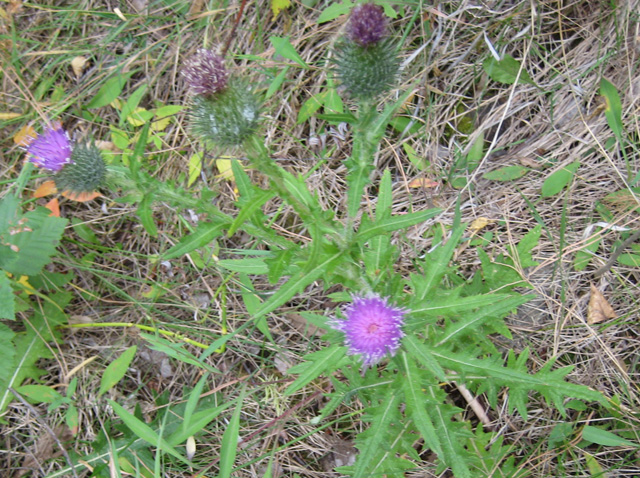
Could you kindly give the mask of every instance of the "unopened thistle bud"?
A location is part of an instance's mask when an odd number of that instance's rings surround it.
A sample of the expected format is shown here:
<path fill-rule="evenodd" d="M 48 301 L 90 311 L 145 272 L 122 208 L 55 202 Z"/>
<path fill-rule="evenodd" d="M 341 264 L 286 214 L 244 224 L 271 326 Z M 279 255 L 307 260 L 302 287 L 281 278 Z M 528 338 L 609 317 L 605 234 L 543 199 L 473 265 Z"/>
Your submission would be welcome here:
<path fill-rule="evenodd" d="M 336 65 L 336 73 L 341 84 L 352 97 L 361 100 L 369 100 L 383 93 L 392 87 L 398 74 L 399 64 L 396 45 L 387 36 L 387 19 L 381 7 L 373 4 L 363 4 L 353 9 L 346 28 L 346 36 L 337 43 L 334 53 L 334 61 Z"/>
<path fill-rule="evenodd" d="M 194 95 L 190 116 L 191 130 L 206 142 L 216 144 L 220 146 L 239 146 L 257 129 L 261 104 L 258 98 L 247 83 L 230 77 L 224 66 L 222 58 L 211 51 L 205 50 L 199 50 L 195 56 L 185 64 L 182 74 L 186 79 L 191 91 Z"/>
<path fill-rule="evenodd" d="M 88 144 L 74 144 L 71 156 L 71 162 L 68 164 L 54 176 L 54 180 L 56 187 L 59 191 L 68 191 L 75 194 L 82 193 L 94 192 L 105 183 L 106 169 L 104 161 L 100 151 L 94 144 L 86 143 Z"/>

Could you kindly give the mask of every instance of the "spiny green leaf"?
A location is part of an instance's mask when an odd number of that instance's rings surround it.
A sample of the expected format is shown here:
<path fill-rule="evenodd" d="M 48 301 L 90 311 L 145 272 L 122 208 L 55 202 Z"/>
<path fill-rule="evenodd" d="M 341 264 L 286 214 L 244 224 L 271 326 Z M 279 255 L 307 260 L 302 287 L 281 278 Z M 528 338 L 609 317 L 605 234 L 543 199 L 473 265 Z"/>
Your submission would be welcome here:
<path fill-rule="evenodd" d="M 293 374 L 301 374 L 285 391 L 285 395 L 291 395 L 328 370 L 338 369 L 342 362 L 346 352 L 345 348 L 337 345 L 333 345 L 323 350 L 310 354 L 305 357 L 306 361 L 289 369 L 288 373 Z"/>

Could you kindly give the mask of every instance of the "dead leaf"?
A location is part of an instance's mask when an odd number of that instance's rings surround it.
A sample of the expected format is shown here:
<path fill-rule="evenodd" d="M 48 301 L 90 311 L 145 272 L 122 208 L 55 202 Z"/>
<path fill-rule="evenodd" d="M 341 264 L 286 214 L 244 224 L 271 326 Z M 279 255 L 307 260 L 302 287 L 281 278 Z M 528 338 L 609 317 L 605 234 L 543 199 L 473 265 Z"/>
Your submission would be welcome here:
<path fill-rule="evenodd" d="M 71 67 L 77 79 L 81 76 L 85 69 L 87 64 L 87 58 L 83 56 L 76 56 L 71 62 Z"/>
<path fill-rule="evenodd" d="M 58 198 L 54 198 L 48 202 L 45 206 L 45 208 L 49 209 L 51 212 L 50 216 L 59 217 L 60 217 L 60 210 Z"/>
<path fill-rule="evenodd" d="M 33 127 L 29 125 L 25 125 L 14 135 L 13 140 L 15 144 L 19 146 L 25 147 L 38 135 Z"/>
<path fill-rule="evenodd" d="M 57 192 L 57 189 L 53 180 L 48 180 L 41 184 L 36 190 L 33 194 L 33 198 L 41 198 L 46 196 Z"/>
<path fill-rule="evenodd" d="M 411 188 L 420 188 L 425 189 L 434 188 L 439 186 L 439 182 L 426 178 L 415 178 L 409 182 L 408 187 Z"/>
<path fill-rule="evenodd" d="M 88 202 L 103 195 L 98 192 L 90 192 L 74 193 L 70 191 L 65 191 L 61 193 L 63 197 L 74 201 L 81 202 Z"/>
<path fill-rule="evenodd" d="M 494 222 L 494 221 L 485 217 L 479 217 L 472 222 L 470 226 L 471 233 L 472 235 L 476 234 L 481 230 L 489 225 Z"/>
<path fill-rule="evenodd" d="M 587 313 L 587 323 L 591 325 L 599 323 L 609 319 L 616 318 L 617 316 L 612 307 L 599 290 L 591 283 L 591 295 L 588 306 Z"/>

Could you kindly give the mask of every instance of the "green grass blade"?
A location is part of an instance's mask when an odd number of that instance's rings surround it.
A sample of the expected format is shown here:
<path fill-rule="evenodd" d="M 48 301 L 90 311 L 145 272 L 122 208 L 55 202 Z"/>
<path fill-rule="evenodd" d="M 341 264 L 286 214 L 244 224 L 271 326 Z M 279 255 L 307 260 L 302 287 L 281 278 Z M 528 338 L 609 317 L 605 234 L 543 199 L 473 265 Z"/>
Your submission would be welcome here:
<path fill-rule="evenodd" d="M 231 419 L 223 436 L 220 454 L 220 472 L 217 478 L 230 478 L 237 451 L 239 432 L 240 415 L 242 408 L 242 403 L 245 396 L 245 391 L 244 388 L 236 401 L 236 407 Z"/>
<path fill-rule="evenodd" d="M 153 429 L 130 413 L 117 403 L 109 399 L 108 402 L 112 407 L 117 415 L 122 419 L 125 424 L 135 435 L 166 453 L 170 454 L 179 460 L 188 465 L 191 463 L 163 438 L 154 431 Z"/>

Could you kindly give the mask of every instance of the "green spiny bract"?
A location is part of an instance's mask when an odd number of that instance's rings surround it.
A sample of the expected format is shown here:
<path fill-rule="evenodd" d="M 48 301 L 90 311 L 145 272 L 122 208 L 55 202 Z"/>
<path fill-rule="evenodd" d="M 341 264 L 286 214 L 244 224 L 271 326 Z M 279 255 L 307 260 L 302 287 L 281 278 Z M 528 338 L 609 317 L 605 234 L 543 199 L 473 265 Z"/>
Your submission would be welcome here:
<path fill-rule="evenodd" d="M 190 115 L 191 130 L 206 142 L 222 146 L 239 146 L 257 129 L 261 104 L 258 98 L 248 85 L 242 81 L 232 80 L 225 89 L 208 96 L 198 95 L 194 97 Z"/>
<path fill-rule="evenodd" d="M 351 97 L 360 100 L 370 100 L 386 92 L 394 85 L 399 69 L 399 60 L 396 45 L 389 39 L 364 47 L 348 39 L 344 39 L 335 46 L 334 61 L 336 65 L 336 74 L 341 84 Z"/>
<path fill-rule="evenodd" d="M 73 148 L 71 156 L 71 163 L 64 166 L 60 172 L 55 175 L 54 180 L 57 189 L 61 191 L 68 191 L 74 193 L 92 192 L 96 190 L 105 183 L 106 169 L 105 164 L 100 151 L 94 144 L 87 143 L 85 144 L 76 144 Z"/>

